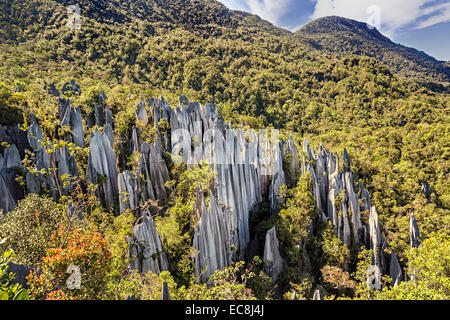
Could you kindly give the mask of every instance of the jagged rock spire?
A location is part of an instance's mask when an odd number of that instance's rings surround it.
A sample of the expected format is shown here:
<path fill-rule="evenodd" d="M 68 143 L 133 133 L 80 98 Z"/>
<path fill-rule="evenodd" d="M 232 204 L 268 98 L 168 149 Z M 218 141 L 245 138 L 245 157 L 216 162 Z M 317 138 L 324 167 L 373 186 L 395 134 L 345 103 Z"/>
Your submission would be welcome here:
<path fill-rule="evenodd" d="M 22 165 L 19 152 L 15 145 L 11 145 L 4 150 L 3 154 L 4 155 L 0 154 L 0 210 L 3 210 L 4 214 L 14 209 L 16 205 L 18 200 L 22 197 L 19 187 L 16 181 L 16 175 L 15 168 L 22 168 Z"/>
<path fill-rule="evenodd" d="M 430 201 L 431 193 L 431 189 L 429 183 L 426 181 L 424 181 L 421 188 L 421 191 L 424 195 L 428 201 L 429 203 Z"/>
<path fill-rule="evenodd" d="M 322 295 L 319 289 L 316 289 L 313 296 L 313 300 L 323 300 L 323 299 Z"/>
<path fill-rule="evenodd" d="M 378 214 L 375 206 L 373 206 L 370 211 L 369 220 L 370 243 L 370 247 L 373 251 L 373 264 L 381 269 L 382 262 L 381 261 L 382 258 L 381 243 L 382 245 L 380 227 L 378 221 Z"/>
<path fill-rule="evenodd" d="M 158 274 L 162 271 L 168 270 L 168 261 L 166 256 L 162 249 L 161 241 L 156 229 L 153 219 L 149 211 L 147 209 L 132 228 L 133 236 L 130 246 L 130 257 L 131 261 L 130 265 L 131 269 L 136 270 L 143 274 L 145 274 L 150 271 L 155 274 Z"/>
<path fill-rule="evenodd" d="M 195 267 L 195 275 L 202 281 L 207 281 L 212 274 L 216 271 L 225 268 L 231 264 L 231 252 L 229 246 L 229 242 L 227 230 L 227 223 L 223 211 L 218 205 L 212 192 L 210 198 L 210 208 L 208 213 L 203 198 L 200 198 L 201 204 L 197 203 L 196 208 L 201 205 L 202 211 L 201 217 L 195 229 L 193 244 L 196 254 L 193 258 L 193 263 Z"/>
<path fill-rule="evenodd" d="M 391 285 L 391 286 L 395 287 L 396 286 L 402 281 L 402 271 L 400 265 L 398 261 L 397 256 L 394 250 L 392 250 L 391 253 L 390 262 L 389 273 L 391 280 L 392 278 Z"/>
<path fill-rule="evenodd" d="M 99 185 L 97 192 L 97 195 L 104 203 L 109 210 L 118 199 L 119 191 L 117 181 L 118 172 L 116 155 L 113 148 L 113 141 L 111 141 L 110 130 L 110 125 L 107 123 L 102 134 L 97 130 L 91 134 L 88 165 L 86 174 L 88 183 Z"/>
<path fill-rule="evenodd" d="M 276 231 L 275 227 L 273 227 L 267 231 L 265 241 L 264 254 L 263 258 L 264 272 L 272 277 L 272 282 L 276 282 L 279 278 L 284 270 L 284 261 L 280 254 L 279 249 L 279 245 L 278 240 L 276 235 Z"/>
<path fill-rule="evenodd" d="M 161 298 L 161 300 L 171 300 L 170 294 L 167 282 L 163 282 Z"/>
<path fill-rule="evenodd" d="M 410 245 L 412 248 L 416 248 L 421 246 L 420 234 L 418 226 L 416 221 L 415 216 L 413 212 L 411 212 L 410 215 Z"/>

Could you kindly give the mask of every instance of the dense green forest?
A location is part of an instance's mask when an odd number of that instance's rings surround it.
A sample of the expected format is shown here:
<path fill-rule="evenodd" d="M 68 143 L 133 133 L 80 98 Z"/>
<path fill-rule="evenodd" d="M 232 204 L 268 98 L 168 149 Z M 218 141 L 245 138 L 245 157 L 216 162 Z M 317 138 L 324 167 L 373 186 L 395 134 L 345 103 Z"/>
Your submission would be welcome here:
<path fill-rule="evenodd" d="M 340 17 L 325 17 L 314 21 L 304 26 L 296 32 L 296 36 L 301 40 L 312 45 L 319 50 L 338 54 L 340 57 L 352 54 L 363 55 L 373 57 L 382 62 L 395 72 L 404 76 L 413 77 L 424 82 L 438 80 L 448 82 L 450 78 L 450 69 L 445 65 L 445 61 L 438 61 L 434 58 L 413 48 L 406 47 L 395 43 L 385 36 L 380 33 L 376 28 L 368 28 L 365 23 L 360 22 Z"/>
<path fill-rule="evenodd" d="M 210 287 L 195 280 L 189 257 L 192 233 L 191 216 L 195 201 L 195 183 L 202 180 L 206 191 L 212 172 L 205 166 L 192 170 L 174 164 L 169 168 L 173 192 L 164 203 L 148 204 L 155 214 L 158 231 L 164 235 L 163 245 L 171 265 L 170 272 L 142 275 L 127 271 L 126 240 L 135 219 L 130 215 L 115 216 L 103 208 L 89 210 L 76 231 L 67 231 L 74 226 L 61 217 L 64 199 L 58 204 L 46 196 L 28 195 L 0 224 L 0 237 L 4 238 L 5 261 L 12 257 L 9 249 L 13 249 L 16 261 L 41 271 L 30 277 L 30 293 L 33 298 L 124 299 L 132 295 L 139 299 L 159 299 L 164 281 L 168 284 L 172 299 L 253 299 L 290 298 L 294 290 L 299 299 L 311 299 L 315 289 L 320 287 L 326 299 L 445 299 L 449 298 L 450 220 L 450 123 L 449 66 L 391 43 L 375 34 L 355 33 L 356 24 L 344 36 L 330 32 L 330 20 L 317 21 L 293 34 L 247 13 L 231 11 L 216 1 L 198 0 L 78 1 L 82 11 L 82 29 L 68 29 L 66 7 L 71 1 L 55 0 L 1 0 L 0 8 L 0 125 L 27 125 L 34 115 L 52 138 L 60 135 L 58 99 L 48 93 L 50 83 L 60 88 L 72 78 L 82 88 L 81 94 L 67 93 L 73 105 L 80 107 L 84 120 L 92 113 L 101 93 L 105 93 L 115 121 L 114 134 L 128 140 L 140 97 L 163 96 L 171 106 L 177 106 L 180 94 L 202 103 L 215 102 L 225 121 L 255 129 L 278 128 L 286 141 L 291 134 L 300 151 L 305 136 L 316 148 L 321 144 L 334 152 L 349 151 L 355 181 L 364 183 L 378 212 L 381 226 L 389 246 L 397 253 L 402 267 L 418 270 L 416 283 L 405 282 L 394 288 L 387 286 L 380 292 L 369 292 L 365 286 L 364 268 L 368 263 L 368 253 L 342 244 L 327 225 L 319 225 L 319 235 L 310 238 L 305 230 L 316 214 L 307 176 L 285 190 L 285 200 L 278 214 L 270 217 L 265 202 L 251 219 L 251 233 L 264 235 L 273 225 L 289 259 L 282 285 L 276 288 L 262 271 L 261 258 L 236 263 L 213 276 L 214 286 Z M 76 296 L 51 289 L 69 258 L 89 260 L 89 285 Z M 409 213 L 414 211 L 423 241 L 423 247 L 410 249 Z M 313 273 L 297 272 L 301 254 L 298 243 L 303 243 L 312 253 Z M 84 178 L 89 151 L 87 147 L 74 149 L 80 176 Z M 98 205 L 89 190 L 80 190 L 87 208 Z M 8 288 L 9 297 L 24 296 L 18 288 Z M 431 186 L 428 198 L 420 190 L 425 180 Z M 377 41 L 376 52 L 367 52 L 373 41 Z M 35 222 L 36 208 L 40 208 L 38 226 Z M 346 42 L 346 50 L 335 50 L 343 47 L 339 41 Z M 29 242 L 23 244 L 24 231 Z"/>

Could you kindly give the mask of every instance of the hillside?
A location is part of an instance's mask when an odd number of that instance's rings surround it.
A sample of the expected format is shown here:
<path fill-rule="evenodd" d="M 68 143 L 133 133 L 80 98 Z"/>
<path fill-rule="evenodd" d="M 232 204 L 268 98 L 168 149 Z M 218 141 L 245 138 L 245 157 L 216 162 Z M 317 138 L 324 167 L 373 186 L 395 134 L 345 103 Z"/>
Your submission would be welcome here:
<path fill-rule="evenodd" d="M 334 18 L 314 22 L 294 35 L 248 13 L 232 11 L 214 0 L 81 0 L 82 25 L 80 30 L 67 29 L 66 0 L 7 0 L 0 4 L 0 212 L 1 249 L 14 249 L 17 254 L 13 261 L 39 270 L 30 281 L 32 298 L 123 299 L 158 299 L 170 293 L 172 299 L 272 299 L 291 298 L 294 291 L 300 299 L 312 299 L 317 290 L 327 298 L 382 299 L 448 299 L 448 272 L 450 221 L 450 175 L 448 145 L 450 106 L 449 83 L 436 81 L 447 76 L 435 59 L 393 43 L 378 32 L 351 20 Z M 73 257 L 87 270 L 84 275 L 98 279 L 80 291 L 54 290 L 65 286 L 66 265 Z M 236 138 L 226 147 L 215 139 L 214 149 L 204 148 L 200 163 L 186 163 L 198 155 L 197 143 L 210 138 L 208 128 L 221 132 L 234 127 Z M 384 292 L 367 289 L 366 268 L 374 263 L 382 271 Z M 392 285 L 419 268 L 418 282 L 404 281 L 396 290 Z M 282 143 L 263 135 L 263 129 L 278 129 Z M 241 157 L 255 160 L 243 166 L 227 162 Z M 342 46 L 352 51 L 333 52 L 330 48 Z M 371 57 L 365 52 L 372 44 L 376 49 Z M 394 67 L 379 59 L 399 61 Z M 435 277 L 428 276 L 435 267 L 441 270 Z M 215 286 L 203 283 L 211 276 Z M 177 150 L 183 143 L 190 152 Z"/>
<path fill-rule="evenodd" d="M 407 77 L 414 77 L 425 80 L 450 81 L 450 68 L 442 61 L 438 61 L 425 53 L 393 42 L 388 38 L 384 36 L 375 28 L 369 29 L 366 23 L 364 23 L 341 17 L 332 16 L 317 19 L 304 26 L 295 33 L 298 38 L 319 50 L 338 54 L 340 56 L 344 56 L 352 54 L 374 57 L 382 62 L 394 72 Z"/>

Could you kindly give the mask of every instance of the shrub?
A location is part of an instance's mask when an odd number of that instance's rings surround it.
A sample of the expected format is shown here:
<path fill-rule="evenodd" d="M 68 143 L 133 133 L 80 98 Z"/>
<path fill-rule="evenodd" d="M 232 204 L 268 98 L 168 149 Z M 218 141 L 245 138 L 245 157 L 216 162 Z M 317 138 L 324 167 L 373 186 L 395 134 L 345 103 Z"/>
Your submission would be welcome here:
<path fill-rule="evenodd" d="M 56 203 L 50 199 L 45 197 L 41 197 L 35 194 L 30 194 L 24 199 L 20 201 L 15 209 L 7 214 L 5 218 L 0 225 L 0 236 L 8 239 L 8 243 L 15 253 L 15 262 L 35 268 L 40 266 L 42 259 L 46 252 L 47 246 L 52 235 L 63 222 L 63 215 L 58 208 Z"/>
<path fill-rule="evenodd" d="M 101 234 L 96 232 L 89 232 L 81 229 L 77 229 L 69 233 L 61 226 L 58 231 L 51 237 L 51 241 L 47 250 L 47 255 L 43 258 L 42 271 L 39 275 L 32 272 L 27 278 L 29 282 L 32 297 L 36 299 L 98 299 L 102 297 L 108 278 L 107 276 L 111 266 L 111 254 L 108 248 L 108 244 Z M 78 274 L 80 276 L 79 281 L 75 278 Z M 80 271 L 77 275 L 77 271 L 71 271 L 77 269 Z"/>
<path fill-rule="evenodd" d="M 347 295 L 351 293 L 352 291 L 356 289 L 356 282 L 350 279 L 350 274 L 342 269 L 338 267 L 332 266 L 327 265 L 321 269 L 322 276 L 323 282 L 327 289 L 333 293 L 340 295 L 346 294 Z"/>
<path fill-rule="evenodd" d="M 326 264 L 330 266 L 334 266 L 340 268 L 345 268 L 350 261 L 350 251 L 347 247 L 339 238 L 335 236 L 335 231 L 333 225 L 329 221 L 322 233 L 322 242 L 323 258 Z"/>
<path fill-rule="evenodd" d="M 442 233 L 432 233 L 429 239 L 424 240 L 421 248 L 411 248 L 407 254 L 408 260 L 408 274 L 413 277 L 412 281 L 404 281 L 394 288 L 386 287 L 377 295 L 377 299 L 421 300 L 448 300 L 450 296 L 450 236 Z"/>
<path fill-rule="evenodd" d="M 131 298 L 138 300 L 160 300 L 161 298 L 163 282 L 167 282 L 171 299 L 174 300 L 178 299 L 176 284 L 169 272 L 163 271 L 159 276 L 151 272 L 144 275 L 142 275 L 137 271 L 134 270 L 125 276 L 117 283 L 109 283 L 106 290 L 106 298 L 116 300 L 125 300 Z"/>

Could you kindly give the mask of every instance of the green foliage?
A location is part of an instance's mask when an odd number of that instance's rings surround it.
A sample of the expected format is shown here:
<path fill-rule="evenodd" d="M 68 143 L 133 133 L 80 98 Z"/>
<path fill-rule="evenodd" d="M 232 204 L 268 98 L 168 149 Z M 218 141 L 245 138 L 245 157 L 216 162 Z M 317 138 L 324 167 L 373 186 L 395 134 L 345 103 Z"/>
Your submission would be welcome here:
<path fill-rule="evenodd" d="M 14 254 L 12 250 L 3 251 L 0 256 L 0 300 L 29 300 L 29 295 L 28 290 L 24 289 L 20 284 L 13 284 L 11 280 L 14 280 L 14 273 L 8 273 L 9 268 L 8 264 L 12 259 Z M 4 244 L 7 239 L 0 238 L 0 244 Z"/>
<path fill-rule="evenodd" d="M 296 36 L 301 40 L 309 43 L 314 47 L 329 52 L 336 53 L 340 56 L 347 56 L 352 54 L 372 56 L 381 61 L 395 72 L 404 76 L 419 78 L 425 80 L 450 81 L 450 72 L 443 62 L 437 61 L 424 53 L 395 43 L 391 41 L 375 29 L 368 29 L 366 23 L 351 20 L 340 17 L 327 17 L 315 20 L 309 23 L 296 32 Z M 356 59 L 353 63 L 357 63 Z"/>
<path fill-rule="evenodd" d="M 323 260 L 325 265 L 332 266 L 345 269 L 350 261 L 350 251 L 344 243 L 335 235 L 335 231 L 334 227 L 331 222 L 328 222 L 326 226 L 323 230 L 321 235 L 322 241 L 321 245 L 323 253 Z"/>
<path fill-rule="evenodd" d="M 149 272 L 147 274 L 143 275 L 136 271 L 131 271 L 130 273 L 122 277 L 118 283 L 109 283 L 106 292 L 105 298 L 109 300 L 125 300 L 132 297 L 137 300 L 160 300 L 162 291 L 163 282 L 167 282 L 172 301 L 178 299 L 176 284 L 169 272 L 163 271 L 159 276 Z"/>
<path fill-rule="evenodd" d="M 390 287 L 386 287 L 375 297 L 379 299 L 420 300 L 448 300 L 450 297 L 450 237 L 443 233 L 432 233 L 428 239 L 424 240 L 420 248 L 411 248 L 408 253 L 407 274 L 412 277 L 412 281 L 404 281 L 394 288 Z"/>
<path fill-rule="evenodd" d="M 82 30 L 70 30 L 65 27 L 66 0 L 5 0 L 0 6 L 0 79 L 0 124 L 11 125 L 21 121 L 20 112 L 24 113 L 24 129 L 31 114 L 35 115 L 54 144 L 43 143 L 52 158 L 56 147 L 68 147 L 76 159 L 81 181 L 85 181 L 88 147 L 76 148 L 61 140 L 68 128 L 61 128 L 57 110 L 58 98 L 47 94 L 46 84 L 54 82 L 59 89 L 68 79 L 74 78 L 83 89 L 81 95 L 66 94 L 75 106 L 80 106 L 85 120 L 90 116 L 101 92 L 105 92 L 114 114 L 115 151 L 121 142 L 124 150 L 129 150 L 129 131 L 134 124 L 144 140 L 153 142 L 157 128 L 135 121 L 136 106 L 141 97 L 164 95 L 171 105 L 176 105 L 180 94 L 186 94 L 191 101 L 216 102 L 223 117 L 234 125 L 246 124 L 245 128 L 280 127 L 282 138 L 292 134 L 297 145 L 306 135 L 315 146 L 320 143 L 338 153 L 345 146 L 350 154 L 355 181 L 363 181 L 378 212 L 389 245 L 404 262 L 409 258 L 409 211 L 414 210 L 423 239 L 438 231 L 450 235 L 450 180 L 448 175 L 449 113 L 448 83 L 419 83 L 425 78 L 443 79 L 446 71 L 423 55 L 392 44 L 377 32 L 337 23 L 311 24 L 294 36 L 252 15 L 230 11 L 216 1 L 191 0 L 157 1 L 136 0 L 130 1 L 78 1 L 83 11 Z M 85 195 L 79 190 L 72 195 L 62 197 L 58 204 L 46 198 L 30 195 L 0 223 L 0 236 L 6 236 L 16 254 L 17 262 L 39 267 L 46 250 L 49 236 L 61 224 L 73 225 L 64 214 L 68 203 L 78 197 L 88 199 L 74 204 L 86 219 L 82 226 L 85 231 L 101 233 L 106 238 L 111 255 L 111 263 L 104 279 L 108 297 L 123 298 L 133 295 L 140 299 L 153 299 L 160 295 L 161 278 L 167 277 L 173 298 L 268 298 L 267 280 L 258 265 L 246 271 L 253 276 L 242 280 L 241 265 L 219 272 L 216 285 L 212 288 L 195 282 L 193 275 L 191 239 L 196 222 L 192 214 L 198 184 L 208 193 L 214 176 L 206 164 L 188 169 L 167 159 L 172 180 L 166 184 L 172 195 L 160 203 L 150 204 L 164 248 L 169 258 L 172 275 L 138 275 L 127 271 L 127 241 L 134 218 L 129 213 L 116 217 L 100 208 L 91 191 Z M 265 203 L 250 217 L 251 233 L 263 244 L 266 230 L 275 225 L 287 264 L 283 289 L 295 290 L 301 298 L 309 298 L 315 285 L 323 285 L 332 298 L 352 295 L 357 281 L 355 298 L 372 299 L 377 293 L 367 290 L 366 271 L 371 259 L 371 251 L 361 250 L 357 260 L 334 234 L 333 226 L 319 226 L 315 220 L 319 216 L 312 190 L 310 174 L 301 176 L 297 186 L 290 190 L 282 188 L 282 211 L 271 216 Z M 439 267 L 413 257 L 411 263 L 420 280 L 383 291 L 385 298 L 422 297 L 441 298 L 449 293 L 441 271 L 433 278 L 429 271 Z M 419 252 L 441 266 L 446 253 L 435 248 L 442 256 Z M 421 183 L 426 180 L 431 184 L 431 196 L 428 200 L 420 192 Z M 310 275 L 302 271 L 306 251 L 310 257 L 313 271 Z M 163 119 L 157 124 L 161 134 L 169 134 L 169 123 Z M 70 294 L 55 291 L 51 298 L 69 298 Z M 128 166 L 136 166 L 138 154 L 130 156 Z M 347 55 L 362 52 L 374 58 Z M 331 53 L 311 47 L 326 46 Z M 54 165 L 47 174 L 58 174 Z M 285 157 L 283 165 L 286 170 L 289 158 Z M 308 232 L 313 222 L 315 234 Z M 294 173 L 285 170 L 288 178 Z M 323 32 L 322 27 L 334 32 Z"/>
<path fill-rule="evenodd" d="M 280 219 L 277 225 L 277 235 L 285 247 L 286 254 L 288 255 L 288 260 L 299 262 L 301 258 L 306 239 L 308 235 L 308 230 L 313 218 L 318 215 L 314 197 L 311 192 L 312 188 L 311 174 L 300 175 L 300 177 L 296 188 L 289 190 L 282 210 L 280 210 L 279 215 Z"/>
<path fill-rule="evenodd" d="M 48 247 L 48 243 L 52 234 L 58 230 L 58 226 L 64 223 L 65 220 L 62 213 L 57 206 L 57 204 L 47 197 L 42 197 L 35 194 L 30 194 L 24 199 L 19 201 L 15 209 L 7 214 L 4 219 L 0 222 L 0 236 L 8 239 L 8 245 L 15 250 L 15 262 L 33 267 L 39 267 Z"/>
<path fill-rule="evenodd" d="M 167 253 L 173 272 L 174 277 L 183 284 L 189 283 L 193 268 L 190 260 L 194 253 L 191 244 L 191 239 L 193 235 L 193 229 L 196 224 L 193 214 L 196 198 L 196 190 L 201 185 L 203 192 L 209 191 L 214 177 L 214 173 L 206 162 L 192 168 L 185 170 L 184 165 L 175 167 L 172 171 L 174 179 L 166 183 L 172 190 L 171 201 L 165 215 L 156 217 L 155 222 L 159 235 L 164 239 L 163 244 L 163 249 Z"/>
<path fill-rule="evenodd" d="M 21 119 L 21 115 L 20 106 L 24 103 L 25 99 L 23 95 L 19 93 L 14 93 L 12 89 L 5 85 L 5 84 L 0 82 L 0 125 L 5 125 L 9 126 L 14 125 L 19 123 Z"/>

